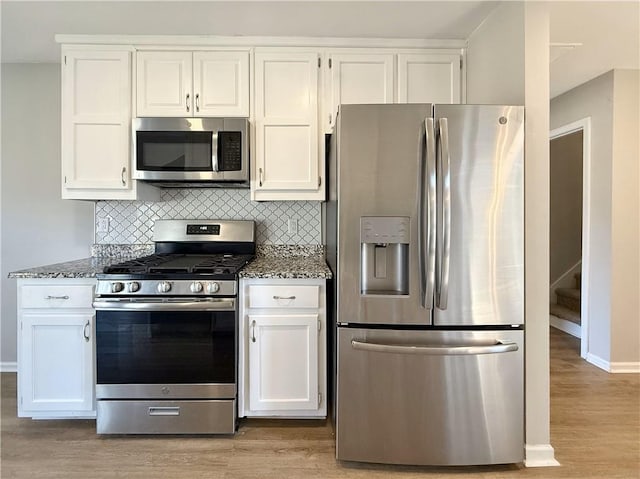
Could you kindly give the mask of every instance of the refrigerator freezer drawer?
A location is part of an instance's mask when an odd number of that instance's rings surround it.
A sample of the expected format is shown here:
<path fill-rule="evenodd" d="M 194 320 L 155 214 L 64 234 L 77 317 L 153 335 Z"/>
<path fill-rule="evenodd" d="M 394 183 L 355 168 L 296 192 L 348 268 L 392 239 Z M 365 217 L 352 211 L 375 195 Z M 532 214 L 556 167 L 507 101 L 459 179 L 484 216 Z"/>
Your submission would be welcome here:
<path fill-rule="evenodd" d="M 514 463 L 522 461 L 524 450 L 523 331 L 399 331 L 395 330 L 338 328 L 337 455 L 338 460 L 417 465 L 464 465 Z"/>

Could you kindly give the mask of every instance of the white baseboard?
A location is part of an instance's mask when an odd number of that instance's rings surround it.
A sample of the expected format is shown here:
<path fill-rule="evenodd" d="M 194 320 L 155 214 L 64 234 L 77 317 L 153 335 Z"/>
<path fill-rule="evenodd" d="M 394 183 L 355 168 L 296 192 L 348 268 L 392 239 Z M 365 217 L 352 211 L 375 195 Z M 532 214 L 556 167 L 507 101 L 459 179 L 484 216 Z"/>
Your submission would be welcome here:
<path fill-rule="evenodd" d="M 598 356 L 597 356 L 592 353 L 587 353 L 586 357 L 585 359 L 590 363 L 605 371 L 610 372 L 610 362 L 603 359 Z"/>
<path fill-rule="evenodd" d="M 581 339 L 581 326 L 577 324 L 567 320 L 551 315 L 549 316 L 550 325 L 577 338 Z"/>
<path fill-rule="evenodd" d="M 17 372 L 17 362 L 0 362 L 0 372 Z"/>
<path fill-rule="evenodd" d="M 588 353 L 586 359 L 590 363 L 610 373 L 640 373 L 640 362 L 610 362 L 603 359 L 591 353 Z"/>
<path fill-rule="evenodd" d="M 640 373 L 640 362 L 614 362 L 610 364 L 610 373 Z"/>
<path fill-rule="evenodd" d="M 549 444 L 537 444 L 535 445 L 525 444 L 525 459 L 524 463 L 526 467 L 545 467 L 560 466 L 560 463 L 555 459 L 553 447 Z"/>

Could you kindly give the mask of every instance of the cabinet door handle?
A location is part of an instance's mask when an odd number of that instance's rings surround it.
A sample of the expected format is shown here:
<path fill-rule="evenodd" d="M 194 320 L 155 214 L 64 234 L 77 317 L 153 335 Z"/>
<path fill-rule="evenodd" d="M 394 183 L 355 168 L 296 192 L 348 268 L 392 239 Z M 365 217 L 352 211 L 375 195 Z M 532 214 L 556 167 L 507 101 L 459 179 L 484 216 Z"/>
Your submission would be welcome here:
<path fill-rule="evenodd" d="M 186 95 L 186 111 L 189 112 L 190 112 L 190 95 L 188 92 Z"/>
<path fill-rule="evenodd" d="M 50 300 L 68 300 L 69 298 L 69 296 L 68 295 L 60 296 L 55 296 L 49 295 L 45 297 L 45 299 Z"/>
<path fill-rule="evenodd" d="M 199 93 L 195 95 L 195 98 L 196 112 L 198 112 L 200 111 L 199 100 Z"/>
<path fill-rule="evenodd" d="M 263 172 L 262 168 L 259 168 L 259 186 L 262 187 L 263 183 Z"/>
<path fill-rule="evenodd" d="M 126 176 L 125 178 L 126 172 L 126 167 L 123 167 L 121 173 L 122 186 L 126 186 Z"/>
<path fill-rule="evenodd" d="M 88 319 L 86 323 L 84 326 L 83 331 L 83 335 L 86 342 L 88 342 L 90 339 L 90 334 L 87 333 L 87 328 L 90 327 L 90 322 Z"/>
<path fill-rule="evenodd" d="M 252 322 L 252 335 L 251 339 L 254 343 L 256 342 L 255 329 L 256 325 L 256 321 L 254 319 Z"/>
<path fill-rule="evenodd" d="M 274 295 L 273 298 L 275 300 L 295 300 L 296 298 L 296 296 L 289 296 L 287 297 Z"/>

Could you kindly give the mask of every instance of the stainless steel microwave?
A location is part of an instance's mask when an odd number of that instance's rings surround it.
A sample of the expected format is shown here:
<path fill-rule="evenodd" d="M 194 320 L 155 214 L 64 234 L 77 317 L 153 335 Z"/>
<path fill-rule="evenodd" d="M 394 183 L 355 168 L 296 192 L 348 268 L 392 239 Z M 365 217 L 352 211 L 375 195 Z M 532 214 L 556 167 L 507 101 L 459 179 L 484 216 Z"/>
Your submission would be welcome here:
<path fill-rule="evenodd" d="M 247 118 L 135 118 L 132 123 L 132 153 L 134 160 L 134 179 L 143 180 L 173 186 L 179 186 L 185 183 L 196 183 L 205 186 L 249 186 L 249 124 Z"/>

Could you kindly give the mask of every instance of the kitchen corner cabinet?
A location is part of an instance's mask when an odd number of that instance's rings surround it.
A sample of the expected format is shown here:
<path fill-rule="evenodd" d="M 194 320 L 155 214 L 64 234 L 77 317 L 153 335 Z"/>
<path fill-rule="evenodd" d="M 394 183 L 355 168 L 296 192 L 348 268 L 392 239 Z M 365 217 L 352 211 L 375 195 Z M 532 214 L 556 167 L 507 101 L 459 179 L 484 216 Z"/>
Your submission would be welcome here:
<path fill-rule="evenodd" d="M 254 57 L 255 71 L 255 152 L 252 163 L 252 180 L 251 196 L 253 200 L 324 200 L 324 188 L 322 176 L 324 169 L 323 145 L 320 141 L 319 118 L 319 93 L 320 53 L 293 49 L 281 49 L 277 51 L 256 49 Z"/>
<path fill-rule="evenodd" d="M 130 156 L 131 92 L 131 51 L 123 49 L 91 49 L 76 47 L 62 50 L 62 199 L 104 200 L 111 199 L 155 199 L 155 189 L 147 185 L 139 185 L 131 179 Z"/>
<path fill-rule="evenodd" d="M 301 418 L 326 417 L 326 330 L 325 281 L 310 279 L 241 279 L 241 312 L 239 378 L 239 415 L 250 417 L 268 417 Z"/>
<path fill-rule="evenodd" d="M 95 315 L 92 304 L 95 281 L 91 279 L 18 279 L 18 416 L 38 418 L 95 418 L 94 372 L 94 345 Z"/>
<path fill-rule="evenodd" d="M 138 51 L 136 65 L 136 112 L 138 117 L 187 117 L 191 116 L 200 117 L 218 116 L 223 117 L 249 117 L 249 51 Z"/>

